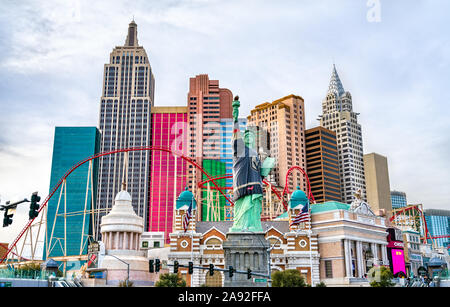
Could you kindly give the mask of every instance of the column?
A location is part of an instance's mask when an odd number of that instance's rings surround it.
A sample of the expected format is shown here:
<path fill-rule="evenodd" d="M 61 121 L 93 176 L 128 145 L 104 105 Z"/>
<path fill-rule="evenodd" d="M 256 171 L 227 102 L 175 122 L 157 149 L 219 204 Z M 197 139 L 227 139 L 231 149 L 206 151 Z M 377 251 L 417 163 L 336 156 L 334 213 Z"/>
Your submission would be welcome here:
<path fill-rule="evenodd" d="M 115 249 L 119 249 L 119 232 L 115 232 Z"/>
<path fill-rule="evenodd" d="M 103 233 L 102 236 L 105 248 L 106 249 L 108 249 L 108 243 L 109 245 L 108 240 L 107 233 Z"/>
<path fill-rule="evenodd" d="M 360 241 L 356 241 L 356 253 L 357 263 L 358 277 L 362 278 L 365 272 L 363 260 L 362 242 Z"/>
<path fill-rule="evenodd" d="M 129 242 L 129 238 L 130 234 L 129 232 L 125 232 L 124 234 L 124 238 L 123 249 L 128 249 Z"/>
<path fill-rule="evenodd" d="M 387 246 L 385 245 L 383 245 L 381 246 L 382 250 L 382 255 L 381 255 L 382 257 L 383 265 L 388 265 L 389 263 L 388 264 L 387 250 Z"/>
<path fill-rule="evenodd" d="M 133 231 L 130 235 L 130 240 L 129 247 L 127 247 L 131 250 L 132 250 L 135 248 L 133 247 L 134 243 L 134 233 Z"/>
<path fill-rule="evenodd" d="M 374 266 L 376 263 L 377 265 L 379 261 L 378 248 L 378 247 L 376 243 L 371 243 L 371 248 L 374 260 Z"/>
<path fill-rule="evenodd" d="M 349 240 L 345 239 L 344 242 L 344 257 L 346 273 L 346 277 L 348 278 L 352 277 L 351 260 L 351 253 L 350 244 Z"/>

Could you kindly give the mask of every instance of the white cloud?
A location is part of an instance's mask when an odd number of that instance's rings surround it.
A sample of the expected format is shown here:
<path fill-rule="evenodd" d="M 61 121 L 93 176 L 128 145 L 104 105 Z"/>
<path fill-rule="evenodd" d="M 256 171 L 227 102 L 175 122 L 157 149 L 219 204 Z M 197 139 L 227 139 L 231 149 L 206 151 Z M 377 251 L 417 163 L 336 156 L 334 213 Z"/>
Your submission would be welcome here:
<path fill-rule="evenodd" d="M 450 141 L 445 133 L 450 127 L 447 117 L 449 110 L 447 89 L 450 60 L 450 44 L 445 31 L 448 27 L 446 13 L 450 7 L 444 0 L 432 5 L 426 2 L 411 3 L 406 1 L 383 2 L 380 23 L 367 23 L 367 1 L 278 1 L 159 1 L 41 1 L 9 2 L 4 4 L 0 13 L 0 105 L 3 117 L 0 123 L 0 192 L 3 201 L 22 198 L 36 190 L 44 194 L 48 191 L 54 126 L 83 125 L 97 126 L 102 83 L 103 66 L 109 59 L 110 50 L 125 42 L 127 26 L 133 15 L 138 25 L 138 39 L 149 55 L 156 80 L 156 105 L 185 105 L 189 78 L 200 73 L 208 73 L 212 79 L 219 79 L 221 86 L 229 88 L 244 101 L 242 113 L 248 113 L 253 106 L 294 93 L 305 98 L 307 127 L 316 126 L 331 73 L 331 67 L 334 58 L 346 89 L 352 92 L 355 110 L 361 113 L 365 151 L 379 153 L 388 156 L 392 188 L 404 190 L 411 202 L 422 202 L 427 207 L 448 208 L 450 171 L 447 161 Z M 5 232 L 0 230 L 0 242 Z"/>

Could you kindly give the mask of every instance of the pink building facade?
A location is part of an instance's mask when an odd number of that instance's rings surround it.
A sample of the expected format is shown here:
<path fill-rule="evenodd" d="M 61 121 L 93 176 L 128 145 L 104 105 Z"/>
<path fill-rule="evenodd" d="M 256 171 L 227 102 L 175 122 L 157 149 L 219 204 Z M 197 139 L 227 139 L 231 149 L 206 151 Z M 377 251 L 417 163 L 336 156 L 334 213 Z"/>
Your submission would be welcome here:
<path fill-rule="evenodd" d="M 173 230 L 175 203 L 177 197 L 187 186 L 188 164 L 182 159 L 170 153 L 161 151 L 152 151 L 151 156 L 149 186 L 148 230 L 151 232 L 164 232 L 166 245 L 169 243 L 169 235 Z M 170 149 L 178 152 L 187 155 L 188 151 L 187 126 L 187 107 L 152 107 L 151 136 L 152 146 Z"/>

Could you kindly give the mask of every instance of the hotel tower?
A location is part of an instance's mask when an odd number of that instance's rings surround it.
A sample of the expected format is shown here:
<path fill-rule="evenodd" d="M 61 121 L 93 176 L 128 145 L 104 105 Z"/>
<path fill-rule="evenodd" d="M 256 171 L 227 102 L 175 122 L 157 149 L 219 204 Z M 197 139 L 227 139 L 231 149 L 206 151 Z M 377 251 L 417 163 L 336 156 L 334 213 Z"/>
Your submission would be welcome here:
<path fill-rule="evenodd" d="M 189 156 L 199 165 L 206 169 L 209 174 L 214 175 L 224 175 L 226 172 L 227 161 L 225 161 L 227 155 L 222 145 L 227 141 L 222 133 L 224 124 L 232 122 L 232 105 L 233 97 L 232 92 L 228 89 L 219 87 L 219 80 L 211 80 L 207 74 L 201 74 L 189 79 L 189 91 L 187 96 L 188 106 L 188 121 L 189 133 L 188 137 L 189 147 Z M 190 164 L 189 169 L 189 179 L 188 183 L 189 187 L 193 191 L 199 205 L 199 217 L 207 219 L 205 215 L 207 212 L 206 195 L 198 189 L 198 183 L 207 178 Z M 222 210 L 225 200 L 220 197 L 222 205 Z"/>
<path fill-rule="evenodd" d="M 274 101 L 270 103 L 266 102 L 257 106 L 251 110 L 251 114 L 248 118 L 248 126 L 252 126 L 259 127 L 261 134 L 267 134 L 268 146 L 263 146 L 268 152 L 269 156 L 277 158 L 277 162 L 273 170 L 271 175 L 266 179 L 274 185 L 284 188 L 287 184 L 291 193 L 298 185 L 302 190 L 307 191 L 306 181 L 304 177 L 300 172 L 296 171 L 291 174 L 287 180 L 285 179 L 289 169 L 294 166 L 299 166 L 306 171 L 305 146 L 305 122 L 304 101 L 302 97 L 294 95 L 290 95 Z"/>
<path fill-rule="evenodd" d="M 154 104 L 154 95 L 155 81 L 146 51 L 143 47 L 138 45 L 137 26 L 134 20 L 129 24 L 128 33 L 124 45 L 115 47 L 110 55 L 109 63 L 104 65 L 103 89 L 100 106 L 100 113 L 99 126 L 101 133 L 101 153 L 130 147 L 150 146 L 150 134 L 151 108 Z M 134 151 L 127 154 L 122 153 L 101 157 L 99 167 L 97 207 L 100 211 L 96 218 L 96 234 L 98 234 L 101 217 L 108 213 L 114 202 L 114 197 L 122 188 L 122 182 L 126 181 L 126 190 L 132 195 L 132 204 L 136 213 L 147 222 L 149 166 L 150 153 L 146 151 Z M 127 162 L 123 163 L 126 157 Z"/>
<path fill-rule="evenodd" d="M 354 196 L 360 189 L 363 200 L 366 200 L 366 187 L 364 174 L 363 148 L 361 126 L 358 122 L 357 118 L 359 114 L 353 111 L 352 100 L 351 94 L 347 91 L 345 91 L 335 66 L 333 66 L 333 71 L 326 98 L 322 101 L 322 109 L 323 113 L 320 117 L 320 125 L 336 133 L 338 152 L 340 175 L 342 199 L 344 203 L 352 203 Z"/>

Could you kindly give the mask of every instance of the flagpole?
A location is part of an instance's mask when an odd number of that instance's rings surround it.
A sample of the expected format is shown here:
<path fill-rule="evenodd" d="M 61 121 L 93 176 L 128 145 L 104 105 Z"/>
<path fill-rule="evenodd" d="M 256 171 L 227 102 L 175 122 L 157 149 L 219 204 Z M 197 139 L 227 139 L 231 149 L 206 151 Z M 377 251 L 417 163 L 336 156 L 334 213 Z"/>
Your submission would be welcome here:
<path fill-rule="evenodd" d="M 309 229 L 308 233 L 309 237 L 310 258 L 310 268 L 311 282 L 311 286 L 313 286 L 313 270 L 312 251 L 312 223 L 311 208 L 311 204 L 307 204 L 309 205 L 308 211 L 309 217 Z"/>
<path fill-rule="evenodd" d="M 193 263 L 193 246 L 194 242 L 193 241 L 193 230 L 191 230 L 191 260 Z M 191 205 L 193 208 L 194 197 L 193 193 L 192 196 Z M 190 219 L 192 219 L 192 215 L 191 214 Z M 190 221 L 189 219 L 189 223 L 190 225 Z"/>
<path fill-rule="evenodd" d="M 174 177 L 175 185 L 174 194 L 173 211 L 173 219 L 172 224 L 173 222 L 173 228 L 172 226 L 173 230 L 175 227 L 176 213 L 175 215 L 176 209 L 176 202 L 177 198 L 176 194 L 177 188 L 177 157 L 175 154 L 175 166 L 174 173 L 175 171 Z"/>

